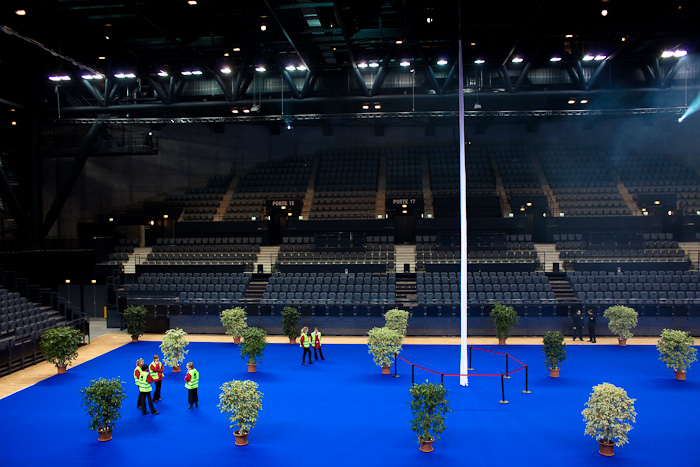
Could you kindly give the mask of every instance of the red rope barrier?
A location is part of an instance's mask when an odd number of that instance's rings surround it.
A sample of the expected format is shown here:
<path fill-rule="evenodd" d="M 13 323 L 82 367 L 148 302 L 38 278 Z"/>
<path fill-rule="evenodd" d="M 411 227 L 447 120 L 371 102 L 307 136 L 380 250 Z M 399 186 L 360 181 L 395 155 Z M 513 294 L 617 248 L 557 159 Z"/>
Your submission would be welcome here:
<path fill-rule="evenodd" d="M 397 357 L 413 367 L 436 374 L 444 376 L 463 376 L 486 377 L 496 377 L 507 376 L 522 370 L 527 366 L 521 362 L 513 357 L 509 354 L 502 352 L 493 351 L 474 347 L 470 347 L 473 349 L 496 354 L 505 355 L 510 358 L 523 365 L 519 368 L 502 374 L 446 374 L 417 365 L 407 360 L 400 355 L 396 354 Z"/>

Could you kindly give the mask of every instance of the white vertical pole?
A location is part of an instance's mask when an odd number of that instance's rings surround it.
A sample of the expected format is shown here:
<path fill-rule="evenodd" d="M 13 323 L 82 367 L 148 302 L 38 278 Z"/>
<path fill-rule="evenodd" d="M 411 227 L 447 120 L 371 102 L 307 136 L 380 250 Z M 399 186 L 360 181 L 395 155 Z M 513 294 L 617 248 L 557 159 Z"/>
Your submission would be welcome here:
<path fill-rule="evenodd" d="M 467 329 L 468 329 L 467 316 L 467 299 L 468 295 L 467 288 L 467 211 L 466 198 L 467 194 L 466 179 L 466 162 L 464 116 L 464 92 L 462 46 L 461 38 L 460 36 L 458 55 L 459 88 L 458 92 L 459 100 L 459 141 L 460 147 L 459 152 L 460 164 L 459 162 L 460 184 L 460 246 L 461 250 L 460 261 L 460 325 L 461 345 L 460 368 L 460 385 L 464 386 L 468 386 L 467 368 L 469 367 L 468 363 Z"/>

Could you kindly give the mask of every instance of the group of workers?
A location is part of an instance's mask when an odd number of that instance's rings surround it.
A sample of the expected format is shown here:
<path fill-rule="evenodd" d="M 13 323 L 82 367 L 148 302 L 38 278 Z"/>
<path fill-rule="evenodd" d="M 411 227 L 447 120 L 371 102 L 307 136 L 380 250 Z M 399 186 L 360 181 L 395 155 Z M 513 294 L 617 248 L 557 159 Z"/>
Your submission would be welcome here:
<path fill-rule="evenodd" d="M 142 410 L 143 415 L 148 414 L 146 403 L 147 402 L 152 414 L 156 415 L 160 413 L 155 408 L 153 402 L 161 401 L 161 387 L 163 376 L 164 366 L 159 360 L 158 355 L 153 355 L 153 361 L 150 365 L 146 365 L 143 358 L 137 359 L 134 374 L 135 383 L 139 389 L 139 395 L 137 403 L 137 408 Z M 194 367 L 193 362 L 187 362 L 187 372 L 185 378 L 185 386 L 188 390 L 188 396 L 189 408 L 198 407 L 198 396 L 197 391 L 199 380 L 199 372 Z M 155 390 L 151 398 L 152 382 L 155 386 Z"/>
<path fill-rule="evenodd" d="M 584 316 L 579 308 L 573 318 L 573 339 L 575 342 L 578 337 L 582 342 L 583 340 Z M 595 313 L 592 309 L 589 309 L 587 313 L 588 321 L 587 326 L 588 328 L 589 342 L 596 343 L 596 325 L 597 317 Z"/>
<path fill-rule="evenodd" d="M 308 358 L 309 364 L 313 364 L 311 357 L 311 350 L 313 347 L 314 355 L 314 359 L 318 360 L 320 355 L 321 360 L 325 360 L 321 347 L 321 334 L 318 330 L 318 327 L 314 328 L 314 332 L 309 336 L 308 331 L 308 327 L 303 327 L 299 338 L 300 346 L 303 350 L 302 359 L 302 365 L 306 365 L 305 359 L 308 353 Z"/>

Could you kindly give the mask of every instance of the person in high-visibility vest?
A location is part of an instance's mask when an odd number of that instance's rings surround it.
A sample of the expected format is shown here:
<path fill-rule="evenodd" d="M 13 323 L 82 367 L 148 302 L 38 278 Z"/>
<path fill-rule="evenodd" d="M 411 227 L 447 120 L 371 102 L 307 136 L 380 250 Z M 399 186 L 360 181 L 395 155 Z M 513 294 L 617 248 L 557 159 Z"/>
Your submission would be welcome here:
<path fill-rule="evenodd" d="M 141 395 L 139 383 L 139 379 L 141 371 L 141 367 L 144 363 L 144 359 L 140 358 L 136 361 L 136 367 L 134 371 L 134 380 L 136 385 L 139 390 L 139 395 L 137 399 L 137 409 L 141 409 Z"/>
<path fill-rule="evenodd" d="M 139 375 L 139 387 L 140 393 L 139 397 L 143 415 L 146 415 L 148 412 L 146 408 L 146 399 L 153 415 L 159 414 L 159 412 L 155 410 L 151 396 L 150 392 L 152 388 L 150 383 L 152 383 L 153 379 L 149 373 L 147 365 L 143 364 Z"/>
<path fill-rule="evenodd" d="M 164 366 L 160 361 L 158 355 L 153 355 L 153 361 L 149 367 L 149 372 L 155 384 L 155 390 L 153 394 L 153 401 L 161 401 L 161 383 L 162 385 Z"/>
<path fill-rule="evenodd" d="M 318 360 L 317 350 L 321 358 L 321 360 L 325 360 L 321 348 L 321 332 L 319 332 L 317 327 L 315 327 L 313 332 L 311 336 L 311 344 L 314 350 L 314 360 Z"/>
<path fill-rule="evenodd" d="M 188 362 L 186 366 L 188 371 L 185 377 L 185 386 L 188 390 L 188 401 L 189 405 L 188 409 L 193 409 L 193 404 L 198 408 L 198 396 L 197 391 L 199 380 L 199 372 L 194 367 L 193 362 Z"/>
<path fill-rule="evenodd" d="M 308 327 L 304 327 L 301 331 L 300 340 L 300 345 L 303 349 L 302 361 L 302 365 L 306 365 L 305 360 L 306 354 L 308 353 L 309 364 L 313 364 L 311 357 L 311 352 L 310 348 L 311 340 L 308 335 Z"/>

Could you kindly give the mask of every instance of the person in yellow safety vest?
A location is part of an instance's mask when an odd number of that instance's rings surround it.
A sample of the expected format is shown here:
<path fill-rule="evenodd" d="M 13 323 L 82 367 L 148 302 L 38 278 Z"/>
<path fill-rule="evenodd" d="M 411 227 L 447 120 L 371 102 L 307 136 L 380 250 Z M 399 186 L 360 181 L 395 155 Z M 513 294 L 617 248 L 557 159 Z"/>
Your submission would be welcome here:
<path fill-rule="evenodd" d="M 308 327 L 304 327 L 301 331 L 300 340 L 300 345 L 303 349 L 302 361 L 302 365 L 306 365 L 305 360 L 306 354 L 308 353 L 309 364 L 313 364 L 311 357 L 311 352 L 310 348 L 311 340 L 308 335 Z"/>
<path fill-rule="evenodd" d="M 141 409 L 141 398 L 140 393 L 139 378 L 141 371 L 141 367 L 144 363 L 144 359 L 140 358 L 136 361 L 136 367 L 134 371 L 134 377 L 135 383 L 139 389 L 139 396 L 137 399 L 137 409 Z"/>
<path fill-rule="evenodd" d="M 155 385 L 155 390 L 153 394 L 153 401 L 161 401 L 161 383 L 162 385 L 164 366 L 160 361 L 158 355 L 153 355 L 153 361 L 149 367 L 149 372 L 154 381 Z"/>
<path fill-rule="evenodd" d="M 151 396 L 150 392 L 152 388 L 150 383 L 154 380 L 148 372 L 148 366 L 143 363 L 139 376 L 139 387 L 140 393 L 139 397 L 143 415 L 146 415 L 148 412 L 146 408 L 146 400 L 147 400 L 152 414 L 159 414 L 159 412 L 155 410 Z"/>
<path fill-rule="evenodd" d="M 311 344 L 314 350 L 314 360 L 318 360 L 317 350 L 321 358 L 321 360 L 325 360 L 321 348 L 321 332 L 319 332 L 317 327 L 315 327 L 313 332 L 311 336 Z"/>
<path fill-rule="evenodd" d="M 189 405 L 188 409 L 193 409 L 193 403 L 198 409 L 198 396 L 197 391 L 199 380 L 199 372 L 194 367 L 193 362 L 188 362 L 186 366 L 188 371 L 185 377 L 185 386 L 188 390 L 188 401 Z"/>

